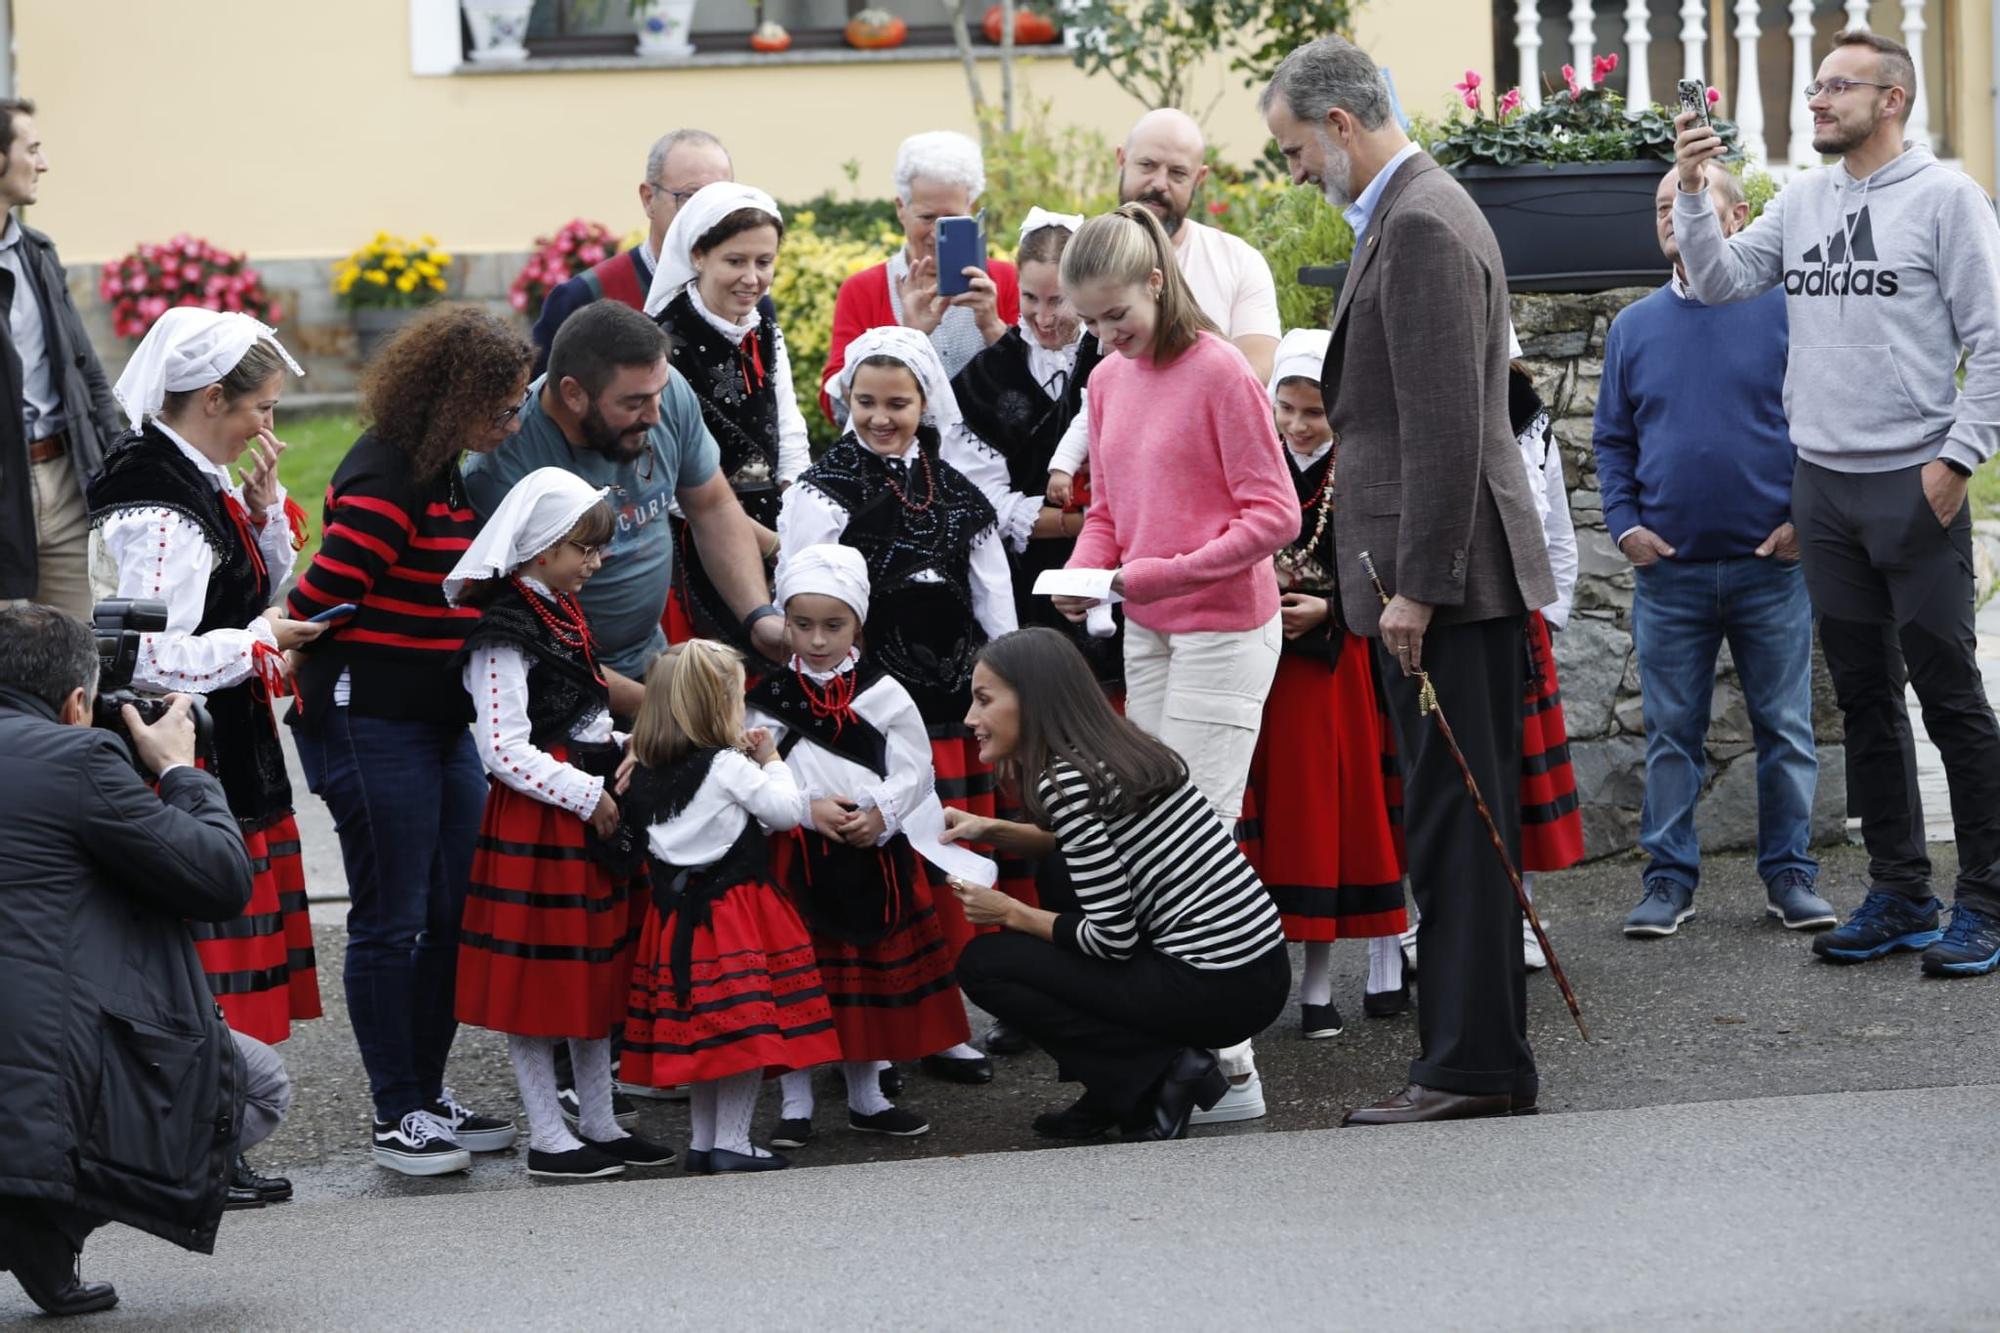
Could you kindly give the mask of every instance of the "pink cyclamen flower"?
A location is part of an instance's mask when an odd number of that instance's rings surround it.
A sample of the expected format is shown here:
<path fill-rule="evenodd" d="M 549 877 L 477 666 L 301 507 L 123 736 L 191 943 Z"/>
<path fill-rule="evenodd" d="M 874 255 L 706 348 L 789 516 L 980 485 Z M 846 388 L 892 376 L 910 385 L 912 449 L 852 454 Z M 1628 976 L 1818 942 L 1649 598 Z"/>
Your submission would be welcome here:
<path fill-rule="evenodd" d="M 1479 91 L 1481 84 L 1481 77 L 1475 70 L 1467 69 L 1463 80 L 1453 85 L 1455 91 L 1459 93 L 1465 105 L 1477 113 L 1480 104 Z"/>
<path fill-rule="evenodd" d="M 1566 64 L 1560 67 L 1568 89 L 1573 96 L 1578 94 L 1583 90 L 1577 78 L 1573 65 Z"/>
<path fill-rule="evenodd" d="M 1604 56 L 1596 57 L 1593 61 L 1593 81 L 1600 84 L 1610 75 L 1615 72 L 1619 65 L 1619 57 L 1615 52 Z"/>
<path fill-rule="evenodd" d="M 1705 97 L 1708 105 L 1713 106 L 1720 102 L 1721 95 L 1717 89 L 1711 86 L 1706 89 Z"/>
<path fill-rule="evenodd" d="M 1520 110 L 1524 100 L 1524 96 L 1521 89 L 1516 86 L 1503 95 L 1497 106 L 1497 115 L 1499 119 L 1506 119 Z"/>

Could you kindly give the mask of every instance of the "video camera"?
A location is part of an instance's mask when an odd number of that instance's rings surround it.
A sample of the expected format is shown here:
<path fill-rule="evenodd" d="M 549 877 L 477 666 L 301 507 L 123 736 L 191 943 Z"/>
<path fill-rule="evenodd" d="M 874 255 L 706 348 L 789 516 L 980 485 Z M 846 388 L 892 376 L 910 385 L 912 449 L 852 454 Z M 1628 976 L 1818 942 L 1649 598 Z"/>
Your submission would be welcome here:
<path fill-rule="evenodd" d="M 150 781 L 155 777 L 140 761 L 121 711 L 125 705 L 133 706 L 144 723 L 151 726 L 167 713 L 171 705 L 163 696 L 134 690 L 132 682 L 144 634 L 164 632 L 168 626 L 168 611 L 164 601 L 116 599 L 97 602 L 92 613 L 99 663 L 98 691 L 94 706 L 93 725 L 118 735 L 124 742 L 136 770 Z M 213 738 L 213 721 L 199 700 L 191 700 L 191 716 L 197 730 L 197 754 L 209 754 Z"/>

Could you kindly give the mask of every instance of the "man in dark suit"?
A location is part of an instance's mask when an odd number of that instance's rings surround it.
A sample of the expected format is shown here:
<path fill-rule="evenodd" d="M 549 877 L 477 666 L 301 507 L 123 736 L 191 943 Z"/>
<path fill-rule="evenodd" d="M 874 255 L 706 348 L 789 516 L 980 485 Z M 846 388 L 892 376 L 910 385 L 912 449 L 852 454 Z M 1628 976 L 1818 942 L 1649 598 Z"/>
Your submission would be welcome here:
<path fill-rule="evenodd" d="M 1434 720 L 1421 714 L 1416 673 L 1425 670 L 1512 856 L 1518 859 L 1520 748 L 1526 613 L 1555 599 L 1541 527 L 1508 413 L 1509 312 L 1503 261 L 1489 227 L 1461 187 L 1408 139 L 1393 118 L 1386 83 L 1365 51 L 1330 36 L 1287 56 L 1259 103 L 1297 182 L 1317 184 L 1356 232 L 1356 251 L 1333 320 L 1322 385 L 1338 453 L 1334 521 L 1338 613 L 1352 632 L 1377 639 L 1375 654 L 1401 756 L 1410 878 L 1421 916 L 1418 954 L 1425 966 L 1418 1056 L 1405 1091 L 1348 1115 L 1349 1124 L 1401 1123 L 1532 1111 L 1539 1088 L 1526 1032 L 1525 980 L 1517 903 Z M 1368 551 L 1392 599 L 1382 607 L 1359 561 Z"/>

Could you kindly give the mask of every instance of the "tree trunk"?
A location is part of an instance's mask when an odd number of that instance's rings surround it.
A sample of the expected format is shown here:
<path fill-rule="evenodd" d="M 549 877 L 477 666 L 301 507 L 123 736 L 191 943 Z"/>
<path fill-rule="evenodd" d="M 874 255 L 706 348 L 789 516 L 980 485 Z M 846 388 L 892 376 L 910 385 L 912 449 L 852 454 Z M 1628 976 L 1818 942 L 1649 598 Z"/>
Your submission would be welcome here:
<path fill-rule="evenodd" d="M 1014 60 L 1016 43 L 1017 0 L 1001 0 L 1002 39 L 1001 46 L 1002 125 L 1005 133 L 1011 135 L 1015 128 Z"/>
<path fill-rule="evenodd" d="M 965 9 L 965 0 L 944 0 L 955 44 L 960 55 L 975 117 L 978 123 L 982 148 L 989 147 L 990 127 L 986 113 L 986 101 L 976 66 Z"/>

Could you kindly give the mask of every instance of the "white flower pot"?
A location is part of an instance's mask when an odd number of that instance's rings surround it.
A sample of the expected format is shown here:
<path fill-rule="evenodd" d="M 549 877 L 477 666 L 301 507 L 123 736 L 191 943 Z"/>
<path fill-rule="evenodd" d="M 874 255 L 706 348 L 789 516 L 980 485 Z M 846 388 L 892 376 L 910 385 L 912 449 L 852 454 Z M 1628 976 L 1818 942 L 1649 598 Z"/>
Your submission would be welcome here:
<path fill-rule="evenodd" d="M 635 17 L 638 54 L 651 57 L 674 57 L 690 55 L 695 49 L 690 40 L 696 0 L 651 0 Z"/>
<path fill-rule="evenodd" d="M 528 52 L 524 44 L 533 4 L 515 0 L 459 0 L 470 30 L 472 47 L 470 57 L 473 61 L 483 63 L 511 63 L 527 60 Z"/>

